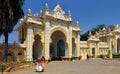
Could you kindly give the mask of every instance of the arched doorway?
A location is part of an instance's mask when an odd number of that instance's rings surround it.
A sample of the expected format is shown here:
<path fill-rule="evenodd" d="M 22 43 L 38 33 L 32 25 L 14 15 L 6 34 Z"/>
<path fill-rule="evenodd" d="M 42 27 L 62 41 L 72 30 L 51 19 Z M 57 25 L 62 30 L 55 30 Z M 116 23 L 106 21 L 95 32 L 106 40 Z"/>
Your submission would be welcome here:
<path fill-rule="evenodd" d="M 92 56 L 95 57 L 95 48 L 92 48 Z"/>
<path fill-rule="evenodd" d="M 120 51 L 120 39 L 117 39 L 117 52 L 119 55 Z"/>
<path fill-rule="evenodd" d="M 54 31 L 50 37 L 50 57 L 53 58 L 61 58 L 65 57 L 67 49 L 66 50 L 67 47 L 66 42 L 66 38 L 63 32 L 62 32 L 58 30 L 56 31 Z"/>
<path fill-rule="evenodd" d="M 42 55 L 42 49 L 43 49 L 41 41 L 41 37 L 39 35 L 35 35 L 34 40 L 35 40 L 33 44 L 33 60 L 40 58 Z"/>

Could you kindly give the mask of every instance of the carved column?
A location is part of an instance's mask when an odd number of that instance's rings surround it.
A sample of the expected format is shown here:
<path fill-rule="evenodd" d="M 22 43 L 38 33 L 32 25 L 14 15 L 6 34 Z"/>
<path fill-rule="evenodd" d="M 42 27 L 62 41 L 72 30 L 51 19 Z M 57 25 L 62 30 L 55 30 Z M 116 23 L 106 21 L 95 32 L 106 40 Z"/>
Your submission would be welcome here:
<path fill-rule="evenodd" d="M 44 51 L 45 59 L 48 60 L 50 59 L 50 55 L 48 54 L 50 54 L 49 50 L 50 40 L 50 31 L 49 33 L 50 29 L 50 22 L 51 21 L 48 20 L 44 21 L 45 26 L 44 33 L 44 39 L 45 43 L 44 47 L 45 45 Z"/>
<path fill-rule="evenodd" d="M 92 56 L 92 50 L 91 52 L 92 46 L 91 48 L 91 43 L 88 39 L 87 43 L 88 47 L 88 55 L 91 56 Z"/>
<path fill-rule="evenodd" d="M 96 42 L 96 47 L 95 56 L 96 58 L 99 54 L 99 42 Z"/>
<path fill-rule="evenodd" d="M 76 53 L 76 57 L 79 57 L 80 55 L 80 37 L 78 33 L 76 40 L 75 39 L 76 47 L 76 52 L 75 50 Z"/>
<path fill-rule="evenodd" d="M 109 47 L 109 51 L 110 53 L 109 58 L 113 59 L 112 58 L 112 35 L 109 35 L 107 38 L 107 42 Z"/>
<path fill-rule="evenodd" d="M 117 53 L 117 37 L 115 35 L 114 40 L 114 48 L 113 52 L 116 53 Z"/>
<path fill-rule="evenodd" d="M 45 43 L 44 47 L 45 45 L 44 51 L 44 55 L 46 60 L 49 60 L 50 59 L 49 54 L 50 53 L 49 50 L 49 43 L 50 41 L 49 36 L 49 32 L 46 32 L 45 35 Z"/>
<path fill-rule="evenodd" d="M 67 54 L 66 58 L 70 59 L 72 56 L 72 30 L 70 26 L 70 29 L 67 35 L 67 43 L 68 49 L 67 50 Z"/>
<path fill-rule="evenodd" d="M 27 33 L 27 40 L 26 38 L 27 43 L 26 41 L 27 45 L 26 56 L 26 60 L 28 61 L 32 61 L 33 59 L 32 55 L 33 53 L 32 54 L 33 41 L 34 41 L 33 34 L 33 30 L 31 26 L 28 26 Z"/>

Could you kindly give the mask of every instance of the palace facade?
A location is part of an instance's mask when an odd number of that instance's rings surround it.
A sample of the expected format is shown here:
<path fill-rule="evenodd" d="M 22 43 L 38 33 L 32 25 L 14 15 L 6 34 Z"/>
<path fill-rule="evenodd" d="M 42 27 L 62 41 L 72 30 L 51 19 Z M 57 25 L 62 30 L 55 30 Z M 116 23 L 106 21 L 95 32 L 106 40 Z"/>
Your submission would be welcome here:
<path fill-rule="evenodd" d="M 86 59 L 86 56 L 89 55 L 95 57 L 99 56 L 100 55 L 107 55 L 109 49 L 111 52 L 109 53 L 120 53 L 120 28 L 118 24 L 116 24 L 112 31 L 109 27 L 108 29 L 103 28 L 103 30 L 101 30 L 94 35 L 91 34 L 91 32 L 89 32 L 89 37 L 87 41 L 80 41 L 80 34 L 81 30 L 79 26 L 79 23 L 77 22 L 74 24 L 72 20 L 72 16 L 70 11 L 69 10 L 66 16 L 65 13 L 60 6 L 61 5 L 57 5 L 53 10 L 54 11 L 50 11 L 48 5 L 46 4 L 43 11 L 42 11 L 38 14 L 36 14 L 32 15 L 32 13 L 31 9 L 28 9 L 28 15 L 24 18 L 20 20 L 20 24 L 18 28 L 17 27 L 19 43 L 17 43 L 9 44 L 8 55 L 8 61 L 18 60 L 19 61 L 25 59 L 23 60 L 30 61 L 34 61 L 32 60 L 42 57 L 40 56 L 45 56 L 45 59 L 48 60 L 52 57 L 61 57 L 65 59 L 69 59 L 73 57 L 77 58 L 81 57 L 81 59 Z M 4 43 L 1 43 L 0 46 L 0 61 L 2 61 L 3 57 L 4 50 L 5 46 Z M 112 58 L 112 56 L 109 57 Z"/>

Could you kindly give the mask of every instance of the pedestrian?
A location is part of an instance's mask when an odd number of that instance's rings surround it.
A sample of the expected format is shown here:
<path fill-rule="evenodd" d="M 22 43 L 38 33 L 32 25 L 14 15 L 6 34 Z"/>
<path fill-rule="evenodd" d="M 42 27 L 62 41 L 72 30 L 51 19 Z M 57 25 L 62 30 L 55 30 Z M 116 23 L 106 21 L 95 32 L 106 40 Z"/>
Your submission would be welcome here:
<path fill-rule="evenodd" d="M 87 53 L 87 60 L 89 60 L 89 57 Z"/>
<path fill-rule="evenodd" d="M 36 72 L 44 72 L 45 66 L 45 59 L 43 55 L 41 58 L 36 60 L 35 62 L 36 68 Z"/>
<path fill-rule="evenodd" d="M 36 72 L 42 72 L 42 68 L 43 69 L 40 63 L 39 64 L 39 59 L 38 59 L 36 60 L 35 60 Z"/>
<path fill-rule="evenodd" d="M 43 55 L 41 59 L 40 58 L 40 63 L 43 69 L 42 72 L 44 72 L 45 66 L 46 65 L 45 58 Z"/>

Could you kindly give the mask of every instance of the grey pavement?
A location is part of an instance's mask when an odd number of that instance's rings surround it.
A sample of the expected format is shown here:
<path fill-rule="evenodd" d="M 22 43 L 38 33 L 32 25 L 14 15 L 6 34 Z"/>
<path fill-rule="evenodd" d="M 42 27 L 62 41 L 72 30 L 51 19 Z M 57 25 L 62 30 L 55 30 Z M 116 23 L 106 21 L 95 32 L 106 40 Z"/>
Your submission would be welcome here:
<path fill-rule="evenodd" d="M 46 65 L 45 72 L 39 73 L 35 72 L 35 66 L 31 67 L 28 68 L 23 70 L 19 70 L 14 72 L 8 73 L 11 74 L 120 74 L 120 60 L 110 60 L 96 59 L 92 59 L 88 61 L 87 60 L 73 61 L 56 61 L 50 62 L 50 63 Z"/>

